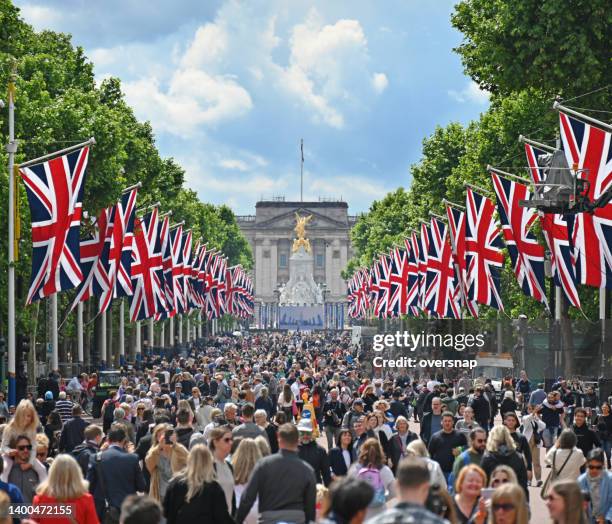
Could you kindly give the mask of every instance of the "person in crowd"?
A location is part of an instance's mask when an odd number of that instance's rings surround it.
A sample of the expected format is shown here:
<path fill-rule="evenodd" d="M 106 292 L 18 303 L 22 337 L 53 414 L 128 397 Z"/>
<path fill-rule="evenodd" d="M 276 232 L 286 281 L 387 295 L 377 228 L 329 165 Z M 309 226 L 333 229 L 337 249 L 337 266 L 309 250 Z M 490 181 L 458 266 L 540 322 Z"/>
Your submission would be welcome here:
<path fill-rule="evenodd" d="M 556 480 L 552 485 L 550 491 L 545 499 L 549 514 L 554 524 L 590 524 L 584 509 L 584 501 L 583 494 L 576 479 Z"/>
<path fill-rule="evenodd" d="M 268 421 L 267 413 L 264 409 L 259 409 L 255 411 L 254 420 L 258 427 L 263 430 L 266 434 L 268 444 L 272 453 L 276 453 L 278 450 L 278 444 L 277 435 L 278 427 Z"/>
<path fill-rule="evenodd" d="M 491 406 L 489 401 L 484 394 L 484 388 L 481 386 L 477 386 L 474 391 L 474 395 L 469 404 L 474 413 L 474 418 L 479 425 L 487 432 L 489 428 L 489 421 L 491 418 Z"/>
<path fill-rule="evenodd" d="M 468 438 L 472 430 L 481 426 L 478 423 L 474 418 L 474 411 L 472 407 L 466 406 L 463 411 L 463 415 L 461 419 L 460 417 L 455 424 L 455 429 L 461 433 L 462 433 Z"/>
<path fill-rule="evenodd" d="M 361 398 L 357 398 L 352 402 L 351 409 L 347 411 L 342 420 L 342 427 L 355 428 L 355 423 L 357 420 L 361 420 L 364 415 L 364 403 Z M 359 436 L 354 431 L 353 436 L 356 440 Z"/>
<path fill-rule="evenodd" d="M 554 391 L 551 391 L 538 409 L 539 409 L 542 421 L 547 425 L 542 434 L 543 442 L 547 452 L 551 449 L 561 429 L 564 415 L 564 403 L 557 399 L 557 396 Z"/>
<path fill-rule="evenodd" d="M 59 441 L 59 437 L 61 433 L 62 425 L 61 419 L 57 411 L 53 410 L 47 417 L 47 421 L 44 427 L 44 431 L 45 435 L 49 438 L 50 444 L 50 449 L 57 449 Z"/>
<path fill-rule="evenodd" d="M 47 478 L 47 470 L 36 458 L 34 446 L 36 439 L 32 440 L 26 435 L 20 435 L 13 440 L 11 444 L 14 449 L 11 450 L 11 459 L 7 455 L 3 456 L 4 462 L 1 480 L 4 482 L 15 485 L 20 491 L 23 497 L 24 503 L 31 503 L 35 493 L 36 487 Z M 32 454 L 34 454 L 34 459 L 32 460 Z"/>
<path fill-rule="evenodd" d="M 171 478 L 184 468 L 187 462 L 188 451 L 183 445 L 177 442 L 177 437 L 176 432 L 170 424 L 161 424 L 153 430 L 152 446 L 149 450 L 145 458 L 145 464 L 150 476 L 150 480 L 149 495 L 156 500 L 163 501 L 167 486 Z"/>
<path fill-rule="evenodd" d="M 424 443 L 421 439 L 417 439 L 408 444 L 407 449 L 407 456 L 418 457 L 423 459 L 427 464 L 430 474 L 431 486 L 436 485 L 446 490 L 447 488 L 447 481 L 446 477 L 442 471 L 440 465 L 435 460 L 431 459 Z"/>
<path fill-rule="evenodd" d="M 52 504 L 69 504 L 73 506 L 73 513 L 71 517 L 56 518 L 52 519 L 59 524 L 72 524 L 76 522 L 80 524 L 99 524 L 93 497 L 88 491 L 89 483 L 83 479 L 81 470 L 75 459 L 67 454 L 60 454 L 55 459 L 49 470 L 48 477 L 38 486 L 33 501 L 33 506 L 42 506 Z"/>
<path fill-rule="evenodd" d="M 398 467 L 396 483 L 398 495 L 398 502 L 394 507 L 387 509 L 370 520 L 368 524 L 385 524 L 391 522 L 398 524 L 410 524 L 414 523 L 425 524 L 446 524 L 444 520 L 424 507 L 430 491 L 430 473 L 426 462 L 416 457 L 407 457 L 401 461 Z"/>
<path fill-rule="evenodd" d="M 154 499 L 148 496 L 142 495 L 129 495 L 124 501 L 120 509 L 121 516 L 119 524 L 160 524 L 162 519 L 162 510 L 160 504 Z"/>
<path fill-rule="evenodd" d="M 359 478 L 349 477 L 344 477 L 336 480 L 331 484 L 328 495 L 329 499 L 328 508 L 325 517 L 320 524 L 362 524 L 365 520 L 368 507 L 374 495 L 374 490 L 368 482 Z"/>
<path fill-rule="evenodd" d="M 326 401 L 323 406 L 323 424 L 324 430 L 327 440 L 327 449 L 330 450 L 335 446 L 339 445 L 338 438 L 342 425 L 342 421 L 346 412 L 346 407 L 339 400 L 339 392 L 337 388 L 332 388 L 329 393 L 329 400 Z"/>
<path fill-rule="evenodd" d="M 254 417 L 255 409 L 253 404 L 249 402 L 242 407 L 242 424 L 241 424 L 234 428 L 232 432 L 234 437 L 249 438 L 256 439 L 259 435 L 267 439 L 268 438 L 267 433 L 254 422 Z"/>
<path fill-rule="evenodd" d="M 604 402 L 600 407 L 601 412 L 594 420 L 594 424 L 598 431 L 602 449 L 604 450 L 606 457 L 607 469 L 611 469 L 612 432 L 612 410 L 608 402 Z"/>
<path fill-rule="evenodd" d="M 338 446 L 330 450 L 329 455 L 329 459 L 332 478 L 346 476 L 351 465 L 356 459 L 353 449 L 353 443 L 352 432 L 347 428 L 341 428 L 338 440 Z"/>
<path fill-rule="evenodd" d="M 495 489 L 491 497 L 490 511 L 489 515 L 488 524 L 529 524 L 529 511 L 524 492 L 518 484 L 508 483 Z"/>
<path fill-rule="evenodd" d="M 542 441 L 542 433 L 547 426 L 541 419 L 539 412 L 534 405 L 528 403 L 526 408 L 528 413 L 522 417 L 522 434 L 527 439 L 532 460 L 532 467 L 533 475 L 537 487 L 542 487 L 542 470 L 540 452 L 539 446 Z"/>
<path fill-rule="evenodd" d="M 313 433 L 312 420 L 303 417 L 299 422 L 297 426 L 300 442 L 298 448 L 298 453 L 299 457 L 311 466 L 314 471 L 317 483 L 322 483 L 326 486 L 330 486 L 331 478 L 329 460 L 327 453 L 324 448 L 319 445 L 313 437 Z"/>
<path fill-rule="evenodd" d="M 595 431 L 589 428 L 587 424 L 587 412 L 582 406 L 574 409 L 574 422 L 572 429 L 576 436 L 577 440 L 576 447 L 582 451 L 586 458 L 592 449 L 601 447 L 601 442 Z"/>
<path fill-rule="evenodd" d="M 82 407 L 78 404 L 74 404 L 72 408 L 72 418 L 64 423 L 61 433 L 59 443 L 59 452 L 71 453 L 76 446 L 83 442 L 84 438 L 84 430 L 89 424 L 82 417 Z"/>
<path fill-rule="evenodd" d="M 509 466 L 503 465 L 499 465 L 494 469 L 489 478 L 488 488 L 489 487 L 495 488 L 499 486 L 507 483 L 511 483 L 519 485 L 517 476 L 515 472 Z"/>
<path fill-rule="evenodd" d="M 388 444 L 388 450 L 393 472 L 395 473 L 401 459 L 405 457 L 408 444 L 413 441 L 418 439 L 417 435 L 409 429 L 409 423 L 406 417 L 399 415 L 395 420 L 394 429 L 395 427 L 395 432 L 391 437 Z"/>
<path fill-rule="evenodd" d="M 506 426 L 494 426 L 489 433 L 485 452 L 480 465 L 489 477 L 494 469 L 501 464 L 509 465 L 516 473 L 520 485 L 528 496 L 527 486 L 528 482 L 527 471 L 525 460 L 516 450 L 516 445 Z"/>
<path fill-rule="evenodd" d="M 208 446 L 213 455 L 213 459 L 214 479 L 221 487 L 224 493 L 229 514 L 234 514 L 236 506 L 234 490 L 235 485 L 232 465 L 228 458 L 231 451 L 233 440 L 232 429 L 228 426 L 220 426 L 215 428 L 210 432 Z"/>
<path fill-rule="evenodd" d="M 456 457 L 467 448 L 467 440 L 464 434 L 454 429 L 455 420 L 451 412 L 444 412 L 442 415 L 442 429 L 431 436 L 429 443 L 428 450 L 431 458 L 439 464 L 447 480 L 453 469 L 453 465 Z"/>
<path fill-rule="evenodd" d="M 386 464 L 386 459 L 380 442 L 375 438 L 369 438 L 363 445 L 360 450 L 357 460 L 350 468 L 348 474 L 360 478 L 369 482 L 374 489 L 374 495 L 367 512 L 366 519 L 368 519 L 384 510 L 386 501 L 394 497 L 395 493 L 394 475 L 392 471 Z"/>
<path fill-rule="evenodd" d="M 296 400 L 290 384 L 286 383 L 283 387 L 283 391 L 279 397 L 277 405 L 279 409 L 285 413 L 287 421 L 292 421 L 297 414 Z"/>
<path fill-rule="evenodd" d="M 591 522 L 595 524 L 604 524 L 608 522 L 612 522 L 612 472 L 605 470 L 605 464 L 606 458 L 602 449 L 592 449 L 587 456 L 587 470 L 578 478 L 578 482 L 583 493 L 589 493 L 588 513 L 588 517 Z"/>
<path fill-rule="evenodd" d="M 10 503 L 15 504 L 20 504 L 24 502 L 23 496 L 21 492 L 17 486 L 4 480 L 3 479 L 4 461 L 0 459 L 0 492 L 6 493 L 10 499 Z"/>
<path fill-rule="evenodd" d="M 127 438 L 124 428 L 118 427 L 110 430 L 107 436 L 108 447 L 103 451 L 97 454 L 88 471 L 89 490 L 93 494 L 98 518 L 102 521 L 107 513 L 112 517 L 116 517 L 125 498 L 129 495 L 145 491 L 145 481 L 139 463 L 138 455 L 127 451 L 133 447 Z"/>
<path fill-rule="evenodd" d="M 575 433 L 570 429 L 565 429 L 561 433 L 554 446 L 546 453 L 545 463 L 551 466 L 550 480 L 546 482 L 550 485 L 553 481 L 565 479 L 576 480 L 580 474 L 582 468 L 586 462 L 583 452 L 576 447 L 577 441 Z M 550 486 L 545 486 L 544 496 L 548 490 Z"/>
<path fill-rule="evenodd" d="M 274 412 L 274 404 L 269 394 L 269 389 L 266 387 L 261 387 L 259 391 L 259 395 L 255 401 L 255 410 L 264 410 L 267 415 L 268 420 L 273 416 Z"/>
<path fill-rule="evenodd" d="M 239 444 L 235 452 L 232 456 L 232 463 L 234 476 L 235 488 L 236 505 L 239 505 L 243 493 L 249 480 L 253 470 L 257 463 L 262 457 L 262 454 L 255 440 L 248 438 L 243 438 Z M 258 514 L 258 505 L 256 500 L 245 520 L 245 524 L 257 524 Z"/>
<path fill-rule="evenodd" d="M 408 420 L 409 416 L 408 410 L 405 403 L 401 400 L 402 396 L 402 391 L 401 387 L 396 387 L 393 391 L 392 395 L 392 399 L 389 406 L 389 411 L 396 421 L 399 416 L 403 416 Z"/>
<path fill-rule="evenodd" d="M 503 425 L 507 427 L 516 445 L 516 451 L 522 455 L 525 460 L 528 476 L 528 481 L 531 481 L 533 471 L 531 450 L 527 438 L 519 431 L 520 425 L 519 419 L 515 411 L 503 412 Z"/>
<path fill-rule="evenodd" d="M 482 428 L 478 427 L 471 431 L 469 438 L 470 446 L 455 457 L 452 472 L 452 479 L 449 479 L 449 485 L 454 486 L 454 479 L 457 479 L 461 469 L 470 464 L 472 464 L 480 466 L 485 451 L 487 438 L 486 433 Z"/>
<path fill-rule="evenodd" d="M 72 410 L 74 404 L 71 400 L 67 399 L 67 395 L 65 391 L 59 391 L 59 398 L 56 403 L 55 408 L 60 415 L 61 420 L 64 424 L 71 418 L 73 413 Z"/>
<path fill-rule="evenodd" d="M 430 440 L 433 435 L 442 429 L 442 405 L 440 397 L 433 397 L 431 400 L 431 411 L 424 414 L 422 419 L 420 436 L 427 446 Z"/>
<path fill-rule="evenodd" d="M 169 482 L 163 501 L 164 514 L 167 524 L 176 524 L 186 522 L 209 522 L 217 524 L 230 524 L 234 522 L 229 512 L 223 489 L 214 478 L 214 459 L 208 448 L 201 444 L 197 444 L 190 450 L 186 466 Z"/>
<path fill-rule="evenodd" d="M 49 440 L 47 436 L 43 433 L 37 433 L 35 442 L 36 452 L 36 457 L 39 462 L 48 470 L 54 458 L 49 458 Z"/>
<path fill-rule="evenodd" d="M 194 432 L 194 429 L 192 424 L 193 418 L 193 413 L 191 409 L 183 408 L 179 408 L 176 414 L 176 422 L 175 433 L 177 442 L 187 449 L 189 448 L 190 440 Z"/>
<path fill-rule="evenodd" d="M 83 442 L 76 446 L 71 453 L 79 465 L 83 474 L 86 479 L 88 470 L 100 448 L 102 442 L 103 436 L 102 428 L 99 425 L 91 424 L 84 429 L 84 438 Z"/>
<path fill-rule="evenodd" d="M 35 409 L 33 405 L 30 401 L 23 399 L 18 404 L 13 417 L 4 429 L 2 433 L 1 452 L 6 457 L 12 457 L 17 454 L 16 450 L 10 445 L 15 442 L 17 438 L 23 436 L 27 437 L 30 443 L 34 443 L 36 438 L 37 429 L 39 425 L 39 420 Z M 36 460 L 36 450 L 31 448 L 29 462 L 36 467 L 35 458 Z"/>
<path fill-rule="evenodd" d="M 456 512 L 458 524 L 466 524 L 471 521 L 478 521 L 477 516 L 482 509 L 480 504 L 482 488 L 486 486 L 487 480 L 487 475 L 480 467 L 474 464 L 469 464 L 460 470 L 454 486 L 454 494 L 453 501 Z"/>
<path fill-rule="evenodd" d="M 278 433 L 279 447 L 279 452 L 264 458 L 256 465 L 242 497 L 235 519 L 237 524 L 242 524 L 257 498 L 261 524 L 272 524 L 283 520 L 300 524 L 315 520 L 316 510 L 316 482 L 314 472 L 311 466 L 300 459 L 298 453 L 299 434 L 296 426 L 287 422 L 281 426 Z"/>
<path fill-rule="evenodd" d="M 514 399 L 514 392 L 507 389 L 504 393 L 504 397 L 500 405 L 500 413 L 504 414 L 512 412 L 514 413 L 517 411 L 518 407 L 517 403 Z"/>

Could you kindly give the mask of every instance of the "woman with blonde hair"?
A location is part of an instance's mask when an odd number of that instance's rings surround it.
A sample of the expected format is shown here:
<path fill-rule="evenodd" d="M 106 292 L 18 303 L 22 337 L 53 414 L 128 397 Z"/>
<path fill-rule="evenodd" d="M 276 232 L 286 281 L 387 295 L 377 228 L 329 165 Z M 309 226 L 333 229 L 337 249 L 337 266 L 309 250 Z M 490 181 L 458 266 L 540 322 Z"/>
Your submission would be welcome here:
<path fill-rule="evenodd" d="M 186 448 L 176 441 L 176 434 L 170 424 L 159 424 L 153 429 L 152 438 L 153 445 L 148 452 L 145 458 L 145 464 L 150 474 L 150 484 L 149 495 L 160 502 L 163 500 L 168 484 L 172 477 L 184 468 L 187 462 L 188 452 Z"/>
<path fill-rule="evenodd" d="M 511 483 L 507 483 L 496 488 L 492 495 L 488 521 L 487 524 L 528 524 L 529 520 L 529 513 L 525 495 L 523 489 L 517 484 Z"/>
<path fill-rule="evenodd" d="M 523 456 L 516 449 L 516 445 L 508 429 L 502 425 L 492 427 L 487 439 L 486 450 L 481 461 L 480 467 L 486 472 L 489 480 L 494 469 L 500 465 L 506 465 L 513 469 L 517 475 L 518 482 L 528 497 L 528 482 L 526 465 Z"/>
<path fill-rule="evenodd" d="M 231 459 L 232 464 L 235 484 L 234 491 L 236 498 L 236 506 L 239 506 L 241 497 L 247 485 L 252 472 L 257 462 L 263 457 L 257 442 L 254 439 L 246 438 L 241 441 Z M 247 524 L 257 524 L 258 516 L 258 504 L 256 500 L 249 513 L 244 521 Z"/>
<path fill-rule="evenodd" d="M 77 522 L 81 524 L 99 524 L 93 497 L 89 492 L 89 483 L 83 479 L 81 469 L 77 462 L 70 454 L 60 454 L 55 459 L 49 470 L 48 478 L 40 484 L 33 499 L 33 505 L 70 504 L 74 506 L 74 512 L 71 517 L 54 517 L 53 522 L 64 524 L 73 524 Z"/>
<path fill-rule="evenodd" d="M 207 447 L 202 444 L 197 444 L 191 449 L 187 462 L 186 468 L 170 481 L 163 502 L 164 515 L 167 520 L 167 524 L 176 524 L 180 522 L 211 522 L 217 524 L 230 524 L 234 522 L 229 513 L 222 488 L 214 479 L 214 462 L 212 454 Z"/>
<path fill-rule="evenodd" d="M 13 418 L 6 426 L 2 434 L 2 440 L 0 446 L 3 455 L 5 472 L 10 471 L 13 464 L 13 458 L 19 453 L 14 447 L 19 436 L 27 436 L 32 446 L 29 457 L 29 462 L 40 478 L 45 478 L 47 473 L 45 468 L 36 458 L 36 441 L 37 429 L 40 425 L 38 416 L 35 408 L 31 402 L 26 399 L 22 399 L 17 406 Z"/>
<path fill-rule="evenodd" d="M 505 484 L 510 483 L 518 485 L 518 479 L 516 473 L 509 466 L 503 465 L 498 465 L 493 471 L 490 476 L 489 481 L 488 487 L 496 488 L 500 486 Z"/>

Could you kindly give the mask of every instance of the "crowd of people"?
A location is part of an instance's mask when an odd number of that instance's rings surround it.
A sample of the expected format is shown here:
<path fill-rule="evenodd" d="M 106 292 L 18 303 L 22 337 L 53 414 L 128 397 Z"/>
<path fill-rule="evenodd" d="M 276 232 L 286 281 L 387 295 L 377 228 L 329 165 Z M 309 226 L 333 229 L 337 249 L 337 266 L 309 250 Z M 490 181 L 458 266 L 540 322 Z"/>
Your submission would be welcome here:
<path fill-rule="evenodd" d="M 149 355 L 122 373 L 121 382 L 104 403 L 99 418 L 89 416 L 97 382 L 96 374 L 62 378 L 57 371 L 39 380 L 37 393 L 11 407 L 0 397 L 1 446 L 0 477 L 0 514 L 7 503 L 71 504 L 72 517 L 33 517 L 33 521 L 73 524 L 182 522 L 185 518 L 207 523 L 376 523 L 527 524 L 531 515 L 530 498 L 542 497 L 554 524 L 612 523 L 612 474 L 610 470 L 612 416 L 608 402 L 600 402 L 593 388 L 559 378 L 551 387 L 532 383 L 523 370 L 517 377 L 506 377 L 499 392 L 486 376 L 470 377 L 467 372 L 442 377 L 436 369 L 415 375 L 402 368 L 391 374 L 367 365 L 367 355 L 351 344 L 348 334 L 259 334 L 210 338 L 197 344 L 184 356 Z"/>

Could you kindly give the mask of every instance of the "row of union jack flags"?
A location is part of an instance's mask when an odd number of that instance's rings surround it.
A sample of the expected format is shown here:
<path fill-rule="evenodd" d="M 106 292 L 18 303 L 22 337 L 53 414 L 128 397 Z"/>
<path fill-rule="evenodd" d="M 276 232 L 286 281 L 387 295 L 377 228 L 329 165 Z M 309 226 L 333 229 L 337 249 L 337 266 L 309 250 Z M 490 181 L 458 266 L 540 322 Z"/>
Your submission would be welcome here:
<path fill-rule="evenodd" d="M 477 318 L 480 304 L 504 310 L 501 291 L 501 272 L 504 265 L 504 245 L 509 255 L 513 272 L 523 292 L 548 308 L 545 283 L 545 255 L 548 250 L 554 285 L 561 288 L 569 303 L 576 308 L 581 308 L 578 285 L 612 289 L 612 203 L 589 213 L 579 213 L 574 215 L 540 214 L 534 209 L 520 206 L 518 201 L 530 199 L 531 187 L 496 170 L 490 172 L 495 199 L 487 197 L 488 193 L 468 186 L 464 206 L 446 204 L 446 217 L 432 217 L 430 221 L 421 223 L 420 234 L 414 230 L 403 243 L 380 255 L 369 268 L 358 268 L 348 283 L 349 316 L 353 318 L 415 316 L 422 314 L 443 318 L 460 318 L 462 310 Z M 593 202 L 612 186 L 612 133 L 576 116 L 571 116 L 561 109 L 559 113 L 562 147 L 568 163 L 579 177 L 587 180 L 588 198 Z M 525 148 L 528 169 L 534 184 L 542 183 L 545 177 L 537 160 L 545 151 L 527 142 Z M 541 226 L 546 246 L 540 245 L 531 229 L 538 219 Z"/>
<path fill-rule="evenodd" d="M 82 228 L 82 201 L 89 150 L 88 146 L 20 170 L 27 194 L 31 212 L 33 249 L 31 281 L 27 299 L 27 304 L 62 291 L 76 288 L 76 294 L 72 307 L 93 297 L 98 297 L 100 313 L 106 311 L 115 298 L 129 297 L 131 321 L 153 318 L 159 320 L 200 309 L 208 319 L 216 319 L 225 314 L 246 318 L 253 314 L 253 288 L 251 278 L 241 266 L 228 267 L 227 258 L 198 241 L 194 249 L 191 229 L 184 231 L 182 225 L 171 227 L 168 215 L 161 217 L 156 206 L 142 218 L 136 215 L 137 187 L 125 192 L 118 203 L 107 208 Z"/>

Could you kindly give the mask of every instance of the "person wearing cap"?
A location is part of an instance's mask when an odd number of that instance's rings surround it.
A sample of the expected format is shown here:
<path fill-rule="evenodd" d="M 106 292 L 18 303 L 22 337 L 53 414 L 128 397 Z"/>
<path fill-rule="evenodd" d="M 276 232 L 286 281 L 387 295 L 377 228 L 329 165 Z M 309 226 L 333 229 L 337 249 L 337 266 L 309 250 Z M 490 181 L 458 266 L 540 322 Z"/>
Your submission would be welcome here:
<path fill-rule="evenodd" d="M 177 381 L 174 386 L 174 392 L 170 393 L 170 398 L 173 406 L 176 408 L 178 407 L 178 401 L 184 399 L 185 399 L 185 395 L 183 393 L 183 387 L 181 382 Z"/>
<path fill-rule="evenodd" d="M 325 486 L 329 486 L 331 479 L 329 459 L 327 453 L 324 448 L 317 444 L 313 437 L 313 428 L 312 421 L 308 418 L 302 418 L 298 423 L 297 427 L 299 434 L 299 439 L 298 454 L 301 459 L 312 466 L 317 483 L 324 483 Z"/>

